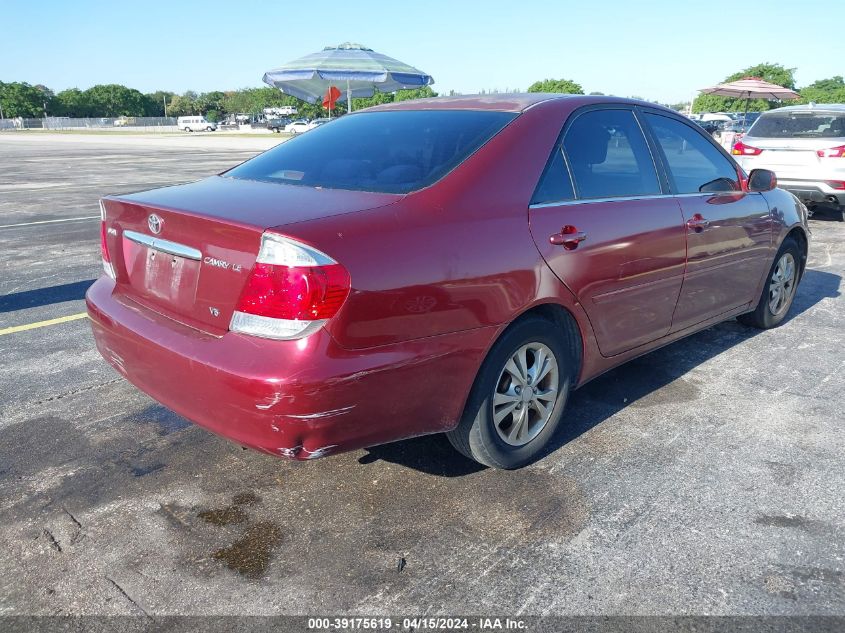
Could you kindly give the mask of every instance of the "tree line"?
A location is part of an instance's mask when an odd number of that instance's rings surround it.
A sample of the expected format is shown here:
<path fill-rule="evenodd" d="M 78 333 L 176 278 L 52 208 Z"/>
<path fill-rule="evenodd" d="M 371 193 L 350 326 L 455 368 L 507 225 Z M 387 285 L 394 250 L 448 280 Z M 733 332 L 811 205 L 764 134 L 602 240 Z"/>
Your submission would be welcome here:
<path fill-rule="evenodd" d="M 204 115 L 211 120 L 218 120 L 230 114 L 261 112 L 264 107 L 295 106 L 300 116 L 313 118 L 327 115 L 321 104 L 310 104 L 270 87 L 199 93 L 190 90 L 182 94 L 166 91 L 146 93 L 118 84 L 97 85 L 85 90 L 71 88 L 55 93 L 46 86 L 18 82 L 0 83 L 0 112 L 4 118 L 37 118 L 45 116 L 96 117 L 142 116 L 155 117 L 165 116 Z M 791 103 L 845 103 L 845 80 L 840 76 L 818 80 L 798 90 L 795 85 L 794 69 L 771 63 L 760 63 L 727 76 L 725 82 L 752 76 L 798 91 L 802 99 Z M 415 90 L 403 90 L 396 93 L 376 93 L 373 97 L 353 100 L 353 109 L 358 110 L 373 105 L 416 98 L 438 96 L 429 86 Z M 701 95 L 693 100 L 692 112 L 742 111 L 746 106 L 745 100 L 706 95 Z M 532 84 L 527 91 L 584 94 L 583 86 L 569 79 L 546 79 Z M 778 102 L 751 100 L 748 104 L 749 111 L 760 111 L 783 105 Z M 336 116 L 346 111 L 346 103 L 338 103 L 333 112 Z M 679 110 L 688 104 L 667 104 Z"/>
<path fill-rule="evenodd" d="M 802 97 L 797 100 L 792 100 L 788 104 L 825 103 L 845 103 L 845 79 L 841 76 L 818 80 L 802 88 L 796 88 L 795 68 L 786 68 L 780 64 L 762 63 L 741 70 L 726 77 L 721 83 L 726 83 L 749 77 L 755 77 L 774 84 L 794 90 Z M 700 95 L 693 100 L 692 112 L 740 112 L 746 109 L 746 100 L 709 95 Z M 575 94 L 584 94 L 583 88 L 579 84 L 567 79 L 537 81 L 529 87 L 528 92 L 549 92 Z M 748 101 L 747 107 L 749 111 L 762 111 L 782 106 L 783 102 L 756 99 Z M 664 105 L 676 110 L 682 110 L 689 106 L 689 101 Z M 600 92 L 591 92 L 590 94 L 604 94 Z M 632 96 L 631 98 L 642 99 L 642 97 Z"/>
<path fill-rule="evenodd" d="M 800 94 L 801 98 L 787 103 L 757 99 L 749 100 L 747 106 L 748 111 L 764 111 L 787 104 L 794 105 L 810 103 L 845 103 L 845 79 L 841 76 L 818 80 L 802 88 L 797 88 L 794 76 L 796 69 L 772 63 L 761 63 L 744 69 L 728 76 L 720 83 L 726 83 L 749 77 L 755 77 L 774 84 L 794 90 Z M 692 112 L 740 112 L 746 109 L 746 100 L 709 95 L 699 95 L 692 103 Z"/>
<path fill-rule="evenodd" d="M 269 87 L 199 93 L 190 90 L 182 94 L 165 91 L 146 93 L 118 84 L 97 85 L 85 90 L 73 88 L 55 93 L 46 86 L 18 82 L 0 83 L 0 109 L 4 118 L 39 118 L 45 116 L 88 118 L 131 116 L 136 117 L 148 117 L 204 115 L 211 120 L 218 120 L 229 114 L 244 113 L 260 113 L 264 107 L 296 106 L 300 116 L 314 118 L 327 115 L 327 111 L 319 104 L 311 104 L 282 93 L 278 89 Z M 359 109 L 381 103 L 433 96 L 438 96 L 429 86 L 414 90 L 402 90 L 395 93 L 378 93 L 369 99 L 353 99 L 353 109 Z M 346 111 L 346 103 L 337 103 L 332 114 L 341 114 Z"/>

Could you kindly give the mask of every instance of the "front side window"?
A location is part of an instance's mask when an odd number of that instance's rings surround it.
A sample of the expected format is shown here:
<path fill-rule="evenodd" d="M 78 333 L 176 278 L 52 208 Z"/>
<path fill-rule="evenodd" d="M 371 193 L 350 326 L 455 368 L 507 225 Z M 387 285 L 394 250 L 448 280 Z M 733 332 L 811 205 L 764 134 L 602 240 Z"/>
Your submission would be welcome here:
<path fill-rule="evenodd" d="M 394 193 L 407 193 L 430 185 L 448 173 L 496 134 L 518 115 L 511 112 L 459 110 L 392 111 L 368 112 L 344 116 L 324 125 L 319 125 L 307 133 L 286 142 L 225 173 L 230 177 L 315 187 Z M 298 120 L 294 125 L 306 123 Z"/>
<path fill-rule="evenodd" d="M 566 132 L 563 144 L 577 189 L 579 198 L 597 198 L 648 195 L 661 193 L 653 160 L 644 136 L 632 112 L 628 110 L 593 110 L 580 115 Z"/>
<path fill-rule="evenodd" d="M 741 187 L 734 164 L 715 147 L 700 133 L 688 125 L 670 118 L 646 112 L 646 118 L 662 151 L 666 161 L 674 193 L 684 194 L 740 191 Z"/>

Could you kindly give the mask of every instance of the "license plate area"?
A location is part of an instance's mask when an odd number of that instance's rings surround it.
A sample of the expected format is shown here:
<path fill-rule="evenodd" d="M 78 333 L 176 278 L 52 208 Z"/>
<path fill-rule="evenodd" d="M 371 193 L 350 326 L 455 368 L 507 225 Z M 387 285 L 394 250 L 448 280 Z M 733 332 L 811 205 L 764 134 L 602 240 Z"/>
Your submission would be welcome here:
<path fill-rule="evenodd" d="M 135 294 L 151 302 L 182 313 L 190 314 L 194 308 L 200 272 L 200 253 L 188 247 L 138 234 L 124 232 L 123 247 L 124 262 L 129 284 Z"/>
<path fill-rule="evenodd" d="M 768 150 L 764 150 L 764 153 L 768 152 L 768 159 L 770 163 L 778 165 L 799 166 L 810 166 L 817 163 L 817 157 L 814 151 L 788 150 L 783 150 L 772 149 Z"/>

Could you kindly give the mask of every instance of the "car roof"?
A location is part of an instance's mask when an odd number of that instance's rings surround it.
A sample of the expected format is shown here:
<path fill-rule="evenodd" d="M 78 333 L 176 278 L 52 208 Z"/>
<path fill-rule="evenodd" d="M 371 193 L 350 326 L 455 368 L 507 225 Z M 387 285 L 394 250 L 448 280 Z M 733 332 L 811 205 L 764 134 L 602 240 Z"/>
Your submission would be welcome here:
<path fill-rule="evenodd" d="M 794 112 L 798 111 L 805 112 L 812 112 L 816 111 L 821 112 L 845 112 L 845 104 L 802 104 L 804 105 L 786 106 L 763 112 L 762 114 L 767 114 L 781 112 Z"/>
<path fill-rule="evenodd" d="M 666 109 L 657 104 L 636 100 L 603 95 L 578 95 L 554 93 L 504 93 L 500 94 L 483 94 L 425 98 L 395 102 L 375 106 L 365 109 L 369 111 L 398 110 L 455 110 L 459 109 L 516 112 L 521 112 L 531 107 L 544 102 L 565 100 L 571 102 L 573 106 L 607 103 L 623 103 L 637 105 L 645 105 L 657 108 Z"/>

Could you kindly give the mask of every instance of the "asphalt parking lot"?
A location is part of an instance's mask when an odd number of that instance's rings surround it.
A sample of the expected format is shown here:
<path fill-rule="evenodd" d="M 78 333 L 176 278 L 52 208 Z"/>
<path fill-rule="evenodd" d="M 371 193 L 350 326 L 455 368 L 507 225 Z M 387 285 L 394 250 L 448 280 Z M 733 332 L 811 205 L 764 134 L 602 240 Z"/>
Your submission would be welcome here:
<path fill-rule="evenodd" d="M 729 321 L 630 363 L 594 381 L 573 395 L 565 429 L 545 459 L 516 473 L 482 469 L 454 453 L 442 436 L 421 438 L 306 463 L 289 462 L 245 450 L 186 422 L 125 382 L 96 354 L 86 318 L 0 335 L 0 615 L 23 614 L 637 614 L 842 614 L 845 610 L 845 370 L 844 223 L 814 218 L 810 263 L 787 323 L 774 331 L 758 332 Z M 246 159 L 279 138 L 104 138 L 39 134 L 0 137 L 0 330 L 84 312 L 83 292 L 100 272 L 97 197 L 200 178 Z"/>

